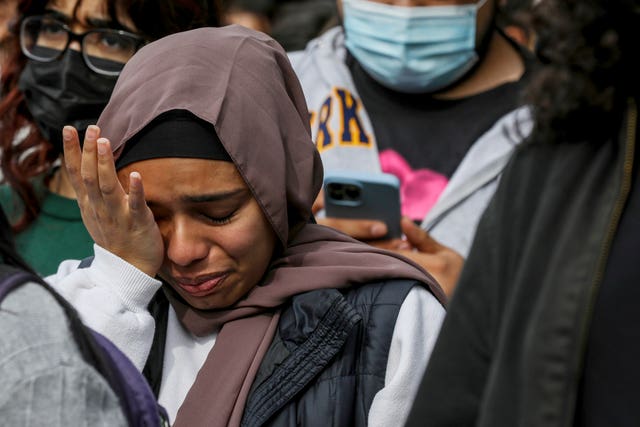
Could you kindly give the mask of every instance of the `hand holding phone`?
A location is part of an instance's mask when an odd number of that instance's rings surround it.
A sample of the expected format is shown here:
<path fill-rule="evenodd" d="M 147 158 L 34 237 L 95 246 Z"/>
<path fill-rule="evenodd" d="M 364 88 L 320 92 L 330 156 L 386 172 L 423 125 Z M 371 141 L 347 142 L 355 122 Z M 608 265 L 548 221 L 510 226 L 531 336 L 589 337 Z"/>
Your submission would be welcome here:
<path fill-rule="evenodd" d="M 395 238 L 400 238 L 402 234 L 400 224 L 401 215 L 399 189 L 399 179 L 393 175 L 384 173 L 373 174 L 369 173 L 344 171 L 327 173 L 324 180 L 325 216 L 339 218 L 377 220 L 382 221 L 386 224 L 388 232 L 384 239 Z"/>

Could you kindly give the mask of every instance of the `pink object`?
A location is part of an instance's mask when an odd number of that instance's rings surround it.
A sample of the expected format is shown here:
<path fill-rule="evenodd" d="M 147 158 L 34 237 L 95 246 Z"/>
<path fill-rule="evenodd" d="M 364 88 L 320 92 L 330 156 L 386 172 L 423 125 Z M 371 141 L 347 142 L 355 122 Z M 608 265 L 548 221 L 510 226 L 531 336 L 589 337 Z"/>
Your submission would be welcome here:
<path fill-rule="evenodd" d="M 423 169 L 413 170 L 407 161 L 397 152 L 391 149 L 380 152 L 380 160 L 382 171 L 387 173 L 391 173 L 399 178 L 401 187 L 400 193 L 402 210 L 402 214 L 414 220 L 421 221 L 437 201 L 440 195 L 448 184 L 448 179 L 444 175 L 428 169 Z"/>

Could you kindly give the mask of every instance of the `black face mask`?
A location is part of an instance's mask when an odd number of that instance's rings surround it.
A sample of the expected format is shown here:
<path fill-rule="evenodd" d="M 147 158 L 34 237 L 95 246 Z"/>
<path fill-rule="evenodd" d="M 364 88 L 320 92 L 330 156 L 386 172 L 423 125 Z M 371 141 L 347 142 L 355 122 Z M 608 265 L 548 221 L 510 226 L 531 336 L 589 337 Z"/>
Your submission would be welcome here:
<path fill-rule="evenodd" d="M 85 63 L 80 52 L 68 49 L 60 59 L 49 63 L 43 63 L 30 60 L 24 69 L 19 80 L 19 88 L 24 94 L 27 106 L 43 136 L 51 143 L 58 154 L 62 152 L 62 128 L 66 125 L 72 125 L 79 131 L 81 143 L 85 131 L 88 126 L 95 123 L 108 101 L 115 84 L 117 78 L 98 74 L 89 69 Z"/>

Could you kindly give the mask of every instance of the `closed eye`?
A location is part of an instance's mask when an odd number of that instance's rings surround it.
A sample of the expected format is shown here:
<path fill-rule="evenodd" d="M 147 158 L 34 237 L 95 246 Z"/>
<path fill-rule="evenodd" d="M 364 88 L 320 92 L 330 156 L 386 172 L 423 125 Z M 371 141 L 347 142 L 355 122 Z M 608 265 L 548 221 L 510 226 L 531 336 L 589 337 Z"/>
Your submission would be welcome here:
<path fill-rule="evenodd" d="M 201 216 L 206 219 L 206 221 L 211 223 L 215 225 L 224 225 L 229 223 L 235 214 L 237 212 L 235 211 L 225 216 L 215 216 L 209 215 L 205 213 L 202 213 Z"/>

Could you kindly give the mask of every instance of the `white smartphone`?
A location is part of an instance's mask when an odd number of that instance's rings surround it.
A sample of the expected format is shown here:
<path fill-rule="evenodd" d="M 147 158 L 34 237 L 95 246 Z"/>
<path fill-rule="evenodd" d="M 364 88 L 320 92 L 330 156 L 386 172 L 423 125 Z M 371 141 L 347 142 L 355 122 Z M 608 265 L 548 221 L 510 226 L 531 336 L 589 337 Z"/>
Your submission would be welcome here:
<path fill-rule="evenodd" d="M 399 181 L 396 176 L 384 173 L 344 172 L 329 172 L 325 174 L 323 187 L 324 191 L 325 211 L 327 217 L 332 217 L 352 219 L 367 219 L 383 221 L 387 225 L 388 233 L 384 238 L 400 238 L 402 233 L 400 223 L 401 215 Z"/>

